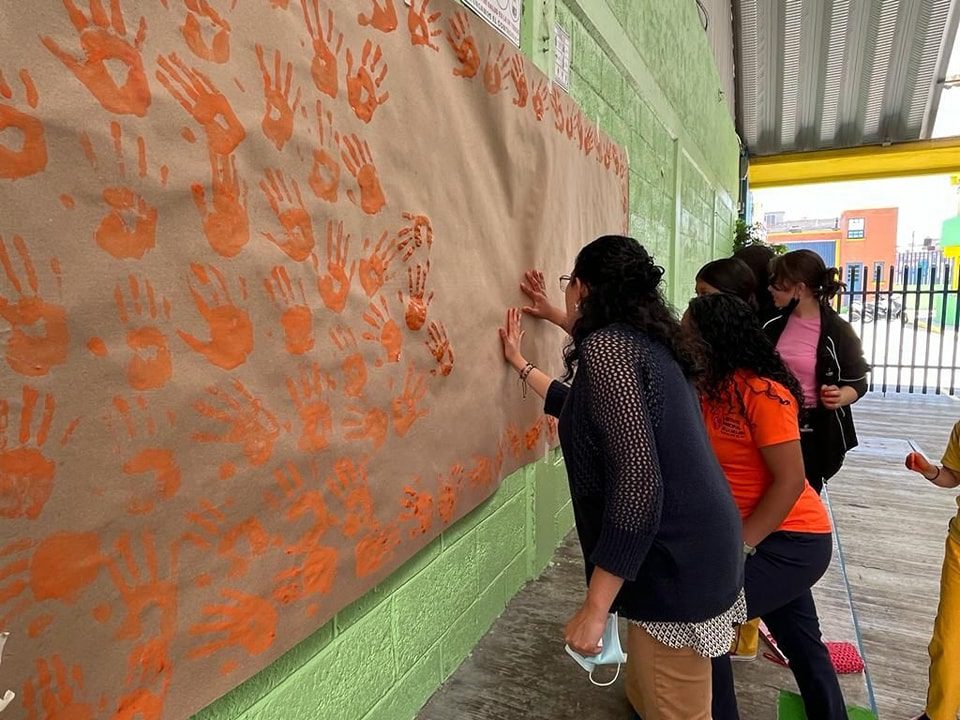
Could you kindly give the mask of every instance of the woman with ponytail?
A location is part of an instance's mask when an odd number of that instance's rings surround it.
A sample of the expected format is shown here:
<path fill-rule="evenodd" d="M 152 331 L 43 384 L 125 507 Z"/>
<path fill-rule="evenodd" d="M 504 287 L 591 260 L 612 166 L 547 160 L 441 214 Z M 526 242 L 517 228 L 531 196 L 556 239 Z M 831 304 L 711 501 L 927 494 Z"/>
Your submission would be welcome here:
<path fill-rule="evenodd" d="M 839 270 L 827 267 L 820 256 L 809 250 L 797 250 L 775 258 L 771 265 L 770 290 L 778 312 L 764 327 L 787 366 L 800 382 L 804 399 L 801 421 L 801 442 L 807 479 L 819 494 L 823 485 L 840 470 L 847 452 L 858 444 L 850 407 L 867 392 L 869 367 L 864 359 L 861 342 L 850 325 L 831 306 L 832 300 L 846 288 L 839 280 Z"/>
<path fill-rule="evenodd" d="M 567 646 L 584 656 L 597 655 L 609 612 L 617 612 L 629 621 L 626 689 L 629 700 L 641 718 L 664 720 L 709 720 L 711 716 L 711 658 L 724 655 L 730 647 L 736 625 L 746 620 L 742 588 L 743 552 L 740 516 L 724 475 L 710 447 L 692 380 L 699 365 L 661 291 L 664 272 L 634 238 L 604 235 L 581 249 L 571 273 L 559 278 L 565 301 L 563 310 L 549 302 L 541 273 L 529 271 L 522 288 L 534 304 L 523 309 L 528 315 L 549 320 L 566 329 L 571 338 L 564 355 L 566 373 L 562 381 L 553 380 L 525 357 L 522 350 L 521 309 L 510 309 L 500 333 L 505 359 L 519 374 L 521 380 L 545 400 L 545 412 L 559 418 L 559 436 L 568 475 L 576 526 L 585 561 L 588 588 L 582 606 L 565 628 Z"/>

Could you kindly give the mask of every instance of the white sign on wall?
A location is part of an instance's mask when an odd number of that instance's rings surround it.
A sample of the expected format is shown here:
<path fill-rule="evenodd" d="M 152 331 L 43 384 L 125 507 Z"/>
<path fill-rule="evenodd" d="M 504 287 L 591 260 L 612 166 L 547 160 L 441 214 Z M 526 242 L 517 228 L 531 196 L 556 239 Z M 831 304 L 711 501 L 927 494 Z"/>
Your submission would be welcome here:
<path fill-rule="evenodd" d="M 466 5 L 470 7 L 480 16 L 518 47 L 520 43 L 521 7 L 521 0 L 463 0 Z"/>
<path fill-rule="evenodd" d="M 558 24 L 555 28 L 555 44 L 554 81 L 565 90 L 569 90 L 570 83 L 571 63 L 571 40 L 570 36 L 563 27 Z"/>

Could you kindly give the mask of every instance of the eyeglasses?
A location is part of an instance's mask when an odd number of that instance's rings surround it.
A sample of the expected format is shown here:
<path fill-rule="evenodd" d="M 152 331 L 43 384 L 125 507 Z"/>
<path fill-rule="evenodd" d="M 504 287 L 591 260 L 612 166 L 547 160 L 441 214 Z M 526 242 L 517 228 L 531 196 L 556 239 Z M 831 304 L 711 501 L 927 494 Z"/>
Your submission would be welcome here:
<path fill-rule="evenodd" d="M 565 291 L 569 285 L 572 280 L 573 279 L 571 275 L 563 275 L 559 277 L 559 282 L 561 291 Z"/>

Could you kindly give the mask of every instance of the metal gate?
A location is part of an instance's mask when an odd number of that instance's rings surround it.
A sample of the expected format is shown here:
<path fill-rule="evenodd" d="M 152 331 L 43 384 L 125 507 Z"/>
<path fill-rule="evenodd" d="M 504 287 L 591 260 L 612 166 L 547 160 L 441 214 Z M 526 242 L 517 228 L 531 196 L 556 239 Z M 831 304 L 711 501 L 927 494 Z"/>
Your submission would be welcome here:
<path fill-rule="evenodd" d="M 890 268 L 886 277 L 881 267 L 875 268 L 873 283 L 863 282 L 861 265 L 845 278 L 849 289 L 837 301 L 837 309 L 851 324 L 863 343 L 864 353 L 872 368 L 870 379 L 870 392 L 957 394 L 960 386 L 960 361 L 958 343 L 960 336 L 960 293 L 953 261 L 943 261 L 930 265 L 902 265 Z"/>

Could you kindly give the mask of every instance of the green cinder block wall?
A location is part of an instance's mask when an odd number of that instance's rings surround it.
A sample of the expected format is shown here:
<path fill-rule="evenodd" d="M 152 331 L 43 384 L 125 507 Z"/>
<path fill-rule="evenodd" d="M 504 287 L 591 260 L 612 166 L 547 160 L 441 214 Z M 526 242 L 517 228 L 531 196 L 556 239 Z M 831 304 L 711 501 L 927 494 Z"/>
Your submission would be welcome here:
<path fill-rule="evenodd" d="M 495 495 L 450 529 L 373 591 L 350 606 L 275 663 L 196 715 L 199 720 L 411 720 L 437 687 L 454 672 L 523 584 L 539 575 L 574 522 L 560 453 L 552 453 L 506 478 Z M 630 161 L 630 232 L 647 246 L 667 269 L 669 295 L 678 304 L 692 293 L 693 276 L 701 263 L 730 251 L 736 209 L 738 142 L 722 95 L 716 69 L 693 0 L 524 0 L 523 50 L 546 72 L 551 73 L 554 22 L 572 35 L 573 69 L 570 94 L 602 129 L 628 150 Z"/>

